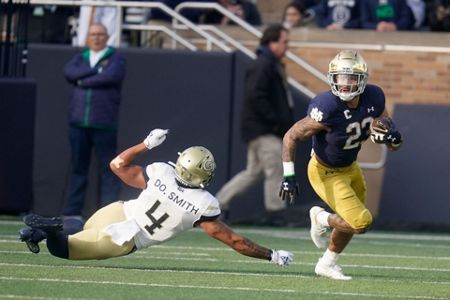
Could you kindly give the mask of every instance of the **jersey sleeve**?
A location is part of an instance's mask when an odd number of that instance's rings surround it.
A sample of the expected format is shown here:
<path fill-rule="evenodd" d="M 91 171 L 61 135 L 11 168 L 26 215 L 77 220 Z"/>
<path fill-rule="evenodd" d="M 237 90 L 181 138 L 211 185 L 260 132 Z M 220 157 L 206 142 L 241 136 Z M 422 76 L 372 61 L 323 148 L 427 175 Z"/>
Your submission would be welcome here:
<path fill-rule="evenodd" d="M 383 91 L 380 87 L 376 86 L 370 86 L 370 89 L 373 95 L 369 98 L 373 100 L 373 105 L 375 108 L 375 117 L 378 117 L 384 112 L 385 108 L 385 95 Z"/>
<path fill-rule="evenodd" d="M 307 113 L 310 117 L 318 122 L 323 124 L 329 127 L 333 122 L 333 111 L 337 108 L 333 100 L 328 93 L 323 93 L 316 96 L 311 102 L 308 107 Z"/>
<path fill-rule="evenodd" d="M 201 217 L 194 223 L 194 227 L 198 225 L 200 223 L 206 221 L 211 221 L 215 220 L 220 216 L 221 212 L 219 203 L 217 199 L 211 195 L 211 200 L 205 210 Z"/>
<path fill-rule="evenodd" d="M 219 203 L 217 199 L 212 196 L 211 195 L 211 200 L 209 204 L 202 215 L 202 217 L 217 217 L 219 216 L 221 212 Z"/>

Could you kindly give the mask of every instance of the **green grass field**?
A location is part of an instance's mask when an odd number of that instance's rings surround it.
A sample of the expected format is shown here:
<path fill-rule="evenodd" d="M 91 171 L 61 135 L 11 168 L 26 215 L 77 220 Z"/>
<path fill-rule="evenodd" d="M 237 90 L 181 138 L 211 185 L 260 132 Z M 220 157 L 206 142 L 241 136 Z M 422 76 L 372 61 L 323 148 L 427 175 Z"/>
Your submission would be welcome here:
<path fill-rule="evenodd" d="M 372 232 L 355 238 L 340 259 L 340 263 L 347 275 L 354 276 L 352 281 L 342 282 L 316 277 L 313 268 L 321 253 L 311 242 L 306 228 L 235 227 L 236 231 L 267 247 L 290 250 L 295 253 L 295 261 L 289 268 L 282 268 L 268 262 L 241 256 L 198 230 L 194 230 L 163 245 L 140 251 L 129 256 L 100 261 L 67 261 L 50 256 L 45 246 L 41 243 L 41 252 L 37 255 L 30 253 L 24 243 L 19 242 L 17 233 L 22 224 L 17 220 L 0 220 L 0 299 L 246 299 L 450 299 L 450 235 L 439 234 Z"/>

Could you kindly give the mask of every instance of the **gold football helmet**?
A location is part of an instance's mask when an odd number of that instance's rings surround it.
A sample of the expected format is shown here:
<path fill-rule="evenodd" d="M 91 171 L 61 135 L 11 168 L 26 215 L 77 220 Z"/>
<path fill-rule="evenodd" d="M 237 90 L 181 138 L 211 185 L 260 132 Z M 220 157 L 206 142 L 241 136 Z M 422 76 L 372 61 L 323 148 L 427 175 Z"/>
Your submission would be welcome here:
<path fill-rule="evenodd" d="M 212 153 L 204 147 L 198 146 L 192 146 L 180 153 L 175 165 L 175 176 L 181 183 L 187 186 L 197 188 L 197 187 L 204 188 L 206 187 L 213 177 L 216 166 Z"/>
<path fill-rule="evenodd" d="M 336 55 L 329 65 L 328 78 L 332 93 L 344 101 L 350 101 L 358 95 L 364 92 L 367 83 L 368 75 L 368 69 L 367 64 L 361 55 L 357 51 L 351 50 L 343 50 Z"/>

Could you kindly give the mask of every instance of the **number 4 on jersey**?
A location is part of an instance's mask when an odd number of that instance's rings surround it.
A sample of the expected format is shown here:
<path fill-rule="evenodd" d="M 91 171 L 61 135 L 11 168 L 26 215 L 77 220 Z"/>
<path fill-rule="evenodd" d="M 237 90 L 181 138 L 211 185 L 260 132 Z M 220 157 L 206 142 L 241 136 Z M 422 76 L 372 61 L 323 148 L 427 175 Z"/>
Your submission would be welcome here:
<path fill-rule="evenodd" d="M 145 229 L 150 233 L 148 234 L 153 235 L 156 228 L 160 228 L 162 227 L 162 223 L 170 216 L 166 213 L 165 213 L 158 219 L 156 219 L 153 215 L 153 214 L 157 208 L 158 208 L 161 203 L 160 201 L 156 201 L 153 205 L 146 213 L 147 217 L 152 221 L 152 225 L 151 226 L 147 225 L 146 224 Z"/>

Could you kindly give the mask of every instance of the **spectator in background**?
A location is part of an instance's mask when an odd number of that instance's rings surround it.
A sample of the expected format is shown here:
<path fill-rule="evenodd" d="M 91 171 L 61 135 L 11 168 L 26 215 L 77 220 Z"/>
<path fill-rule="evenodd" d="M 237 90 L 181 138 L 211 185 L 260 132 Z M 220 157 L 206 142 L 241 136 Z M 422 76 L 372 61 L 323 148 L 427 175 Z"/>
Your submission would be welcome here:
<path fill-rule="evenodd" d="M 290 3 L 285 7 L 282 19 L 284 26 L 289 29 L 295 27 L 310 26 L 313 18 L 302 3 L 295 1 Z"/>
<path fill-rule="evenodd" d="M 414 24 L 414 17 L 411 10 L 407 4 L 406 0 L 361 0 L 361 24 L 363 29 L 373 29 L 381 32 L 403 30 L 411 30 Z"/>
<path fill-rule="evenodd" d="M 261 16 L 256 5 L 251 2 L 247 0 L 218 0 L 216 1 L 229 11 L 240 18 L 244 20 L 251 25 L 258 26 L 262 24 Z M 230 25 L 234 23 L 228 18 L 221 13 L 215 10 L 213 10 L 205 14 L 204 18 L 203 23 L 210 24 L 226 25 Z"/>
<path fill-rule="evenodd" d="M 80 6 L 80 12 L 78 22 L 78 27 L 76 31 L 76 35 L 73 40 L 73 46 L 83 47 L 87 45 L 89 28 L 93 24 L 103 24 L 107 30 L 108 36 L 107 45 L 114 46 L 116 41 L 116 33 L 115 31 L 117 10 L 115 7 L 97 6 Z M 108 1 L 115 1 L 113 0 L 105 0 Z"/>
<path fill-rule="evenodd" d="M 426 13 L 426 6 L 423 0 L 407 0 L 407 3 L 409 7 L 410 8 L 414 18 L 414 22 L 413 29 L 417 29 L 417 30 L 421 28 L 425 21 Z"/>
<path fill-rule="evenodd" d="M 241 115 L 241 137 L 247 145 L 247 164 L 246 169 L 237 174 L 219 190 L 216 195 L 224 211 L 228 211 L 230 203 L 235 196 L 243 193 L 255 184 L 264 179 L 264 203 L 270 219 L 272 213 L 285 209 L 286 204 L 278 198 L 278 187 L 283 174 L 281 162 L 282 138 L 284 134 L 293 123 L 293 100 L 289 91 L 284 68 L 281 61 L 288 48 L 288 30 L 281 25 L 277 24 L 268 27 L 264 32 L 256 51 L 258 58 L 254 61 L 246 72 L 244 86 L 244 100 Z M 274 220 L 266 220 L 271 223 Z"/>
<path fill-rule="evenodd" d="M 360 0 L 324 0 L 315 8 L 317 24 L 322 28 L 330 30 L 336 30 L 349 29 L 360 28 Z"/>
<path fill-rule="evenodd" d="M 198 23 L 201 17 L 206 11 L 202 9 L 185 9 L 181 11 L 181 15 L 185 17 L 189 20 L 194 23 Z M 156 9 L 151 9 L 150 13 L 148 17 L 151 20 L 160 20 L 170 22 L 172 21 L 172 17 L 163 11 L 155 8 Z M 180 4 L 184 2 L 188 2 L 190 0 L 151 0 L 151 2 L 161 2 L 171 8 L 174 9 Z M 206 2 L 204 3 L 216 2 L 213 0 L 197 0 L 194 2 Z"/>
<path fill-rule="evenodd" d="M 435 0 L 431 5 L 430 9 L 429 18 L 429 26 L 431 31 L 450 31 L 450 0 Z"/>
<path fill-rule="evenodd" d="M 64 69 L 64 75 L 68 82 L 74 86 L 69 105 L 69 137 L 71 149 L 71 168 L 67 193 L 62 213 L 68 221 L 76 220 L 83 221 L 81 216 L 85 197 L 92 148 L 94 148 L 99 163 L 100 173 L 100 198 L 101 206 L 117 201 L 120 189 L 120 182 L 109 169 L 109 162 L 116 156 L 119 109 L 121 97 L 121 87 L 125 74 L 125 59 L 113 48 L 107 46 L 108 35 L 106 27 L 100 24 L 94 24 L 89 27 L 88 42 L 89 48 L 73 57 L 66 65 Z"/>

